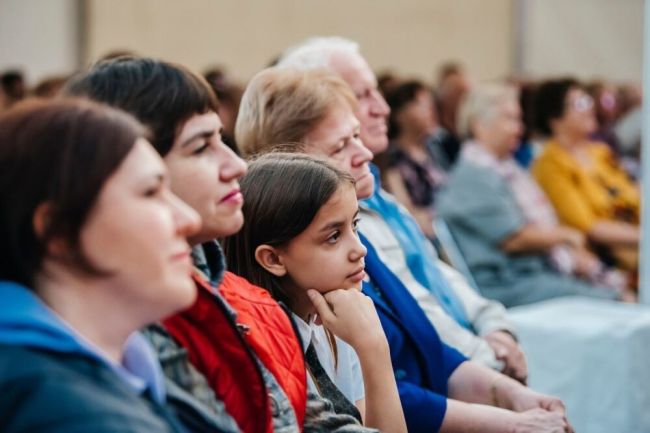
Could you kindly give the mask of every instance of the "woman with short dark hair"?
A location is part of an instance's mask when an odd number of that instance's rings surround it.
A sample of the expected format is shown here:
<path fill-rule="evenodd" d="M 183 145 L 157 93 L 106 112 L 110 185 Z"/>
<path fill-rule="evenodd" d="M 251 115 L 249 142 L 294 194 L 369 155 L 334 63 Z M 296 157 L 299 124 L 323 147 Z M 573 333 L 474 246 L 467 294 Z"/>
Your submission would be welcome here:
<path fill-rule="evenodd" d="M 0 257 L 0 385 L 5 390 L 0 397 L 0 430 L 4 432 L 185 432 L 166 405 L 164 385 L 155 355 L 137 329 L 191 305 L 197 294 L 189 275 L 191 264 L 186 237 L 199 230 L 200 217 L 171 193 L 164 163 L 145 138 L 145 129 L 131 116 L 86 100 L 31 101 L 8 111 L 0 119 L 0 237 L 3 241 Z"/>
<path fill-rule="evenodd" d="M 550 80 L 539 86 L 536 94 L 535 107 L 538 129 L 550 138 L 532 169 L 534 176 L 549 198 L 562 222 L 579 230 L 594 244 L 603 258 L 611 263 L 628 270 L 636 270 L 638 266 L 640 196 L 638 188 L 619 165 L 607 144 L 592 141 L 590 137 L 597 127 L 593 100 L 574 79 Z"/>

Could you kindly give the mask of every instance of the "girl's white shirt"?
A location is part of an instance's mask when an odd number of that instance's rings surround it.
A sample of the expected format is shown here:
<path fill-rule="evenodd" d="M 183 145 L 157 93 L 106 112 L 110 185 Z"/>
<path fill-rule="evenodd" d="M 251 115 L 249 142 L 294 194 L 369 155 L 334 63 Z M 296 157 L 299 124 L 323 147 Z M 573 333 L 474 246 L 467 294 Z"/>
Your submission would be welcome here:
<path fill-rule="evenodd" d="M 350 402 L 354 403 L 365 398 L 364 383 L 359 359 L 354 349 L 347 343 L 335 336 L 338 358 L 339 362 L 335 363 L 334 355 L 324 327 L 314 323 L 315 316 L 311 316 L 308 324 L 298 316 L 292 313 L 293 318 L 297 324 L 305 352 L 312 341 L 320 363 L 332 381 L 342 393 Z M 307 374 L 308 389 L 318 394 L 318 390 L 310 374 Z"/>

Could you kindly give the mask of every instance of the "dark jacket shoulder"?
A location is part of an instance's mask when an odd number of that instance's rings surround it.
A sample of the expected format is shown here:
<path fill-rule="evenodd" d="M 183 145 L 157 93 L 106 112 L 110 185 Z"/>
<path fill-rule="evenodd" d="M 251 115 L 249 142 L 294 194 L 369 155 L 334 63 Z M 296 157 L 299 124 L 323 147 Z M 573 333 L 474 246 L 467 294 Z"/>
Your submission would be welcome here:
<path fill-rule="evenodd" d="M 109 367 L 91 358 L 76 354 L 66 354 L 22 347 L 0 345 L 0 397 L 0 431 L 7 433 L 29 432 L 34 433 L 44 432 L 53 433 L 64 432 L 71 433 L 92 431 L 96 433 L 121 432 L 175 432 L 178 425 L 167 410 L 146 398 L 136 395 Z"/>

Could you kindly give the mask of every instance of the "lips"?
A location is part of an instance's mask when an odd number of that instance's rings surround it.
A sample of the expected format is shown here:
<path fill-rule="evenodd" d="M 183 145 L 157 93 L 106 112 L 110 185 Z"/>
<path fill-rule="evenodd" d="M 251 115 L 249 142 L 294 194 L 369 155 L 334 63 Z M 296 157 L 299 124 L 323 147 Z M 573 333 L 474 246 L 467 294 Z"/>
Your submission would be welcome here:
<path fill-rule="evenodd" d="M 189 248 L 187 248 L 172 255 L 172 260 L 176 262 L 186 262 L 191 263 L 191 259 L 190 255 L 191 251 Z"/>
<path fill-rule="evenodd" d="M 347 278 L 352 281 L 356 282 L 360 282 L 366 277 L 365 268 L 361 267 L 354 272 L 348 275 Z"/>
<path fill-rule="evenodd" d="M 239 188 L 235 188 L 220 200 L 220 203 L 239 203 L 243 201 L 243 197 Z"/>

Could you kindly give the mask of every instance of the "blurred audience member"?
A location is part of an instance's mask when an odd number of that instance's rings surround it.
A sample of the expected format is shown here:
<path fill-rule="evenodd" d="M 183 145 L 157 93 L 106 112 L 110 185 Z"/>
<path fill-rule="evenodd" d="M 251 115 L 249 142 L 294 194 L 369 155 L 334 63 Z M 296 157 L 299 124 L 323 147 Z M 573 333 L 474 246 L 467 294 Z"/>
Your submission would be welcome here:
<path fill-rule="evenodd" d="M 579 230 L 586 235 L 606 261 L 628 270 L 636 270 L 638 263 L 640 197 L 638 187 L 630 179 L 615 159 L 610 148 L 604 143 L 594 141 L 590 138 L 597 128 L 593 100 L 574 79 L 561 79 L 548 81 L 539 86 L 536 97 L 536 109 L 537 125 L 541 132 L 550 137 L 543 152 L 532 167 L 534 175 L 554 206 L 561 222 Z"/>
<path fill-rule="evenodd" d="M 463 68 L 460 64 L 454 62 L 450 62 L 443 65 L 439 71 L 436 90 L 436 102 L 438 110 L 440 123 L 443 128 L 441 143 L 451 164 L 455 162 L 458 156 L 461 143 L 456 130 L 456 115 L 461 102 L 464 96 L 470 88 L 470 82 Z"/>
<path fill-rule="evenodd" d="M 204 77 L 217 96 L 219 104 L 218 113 L 223 123 L 223 131 L 222 136 L 223 142 L 229 146 L 233 151 L 237 152 L 237 148 L 234 136 L 234 129 L 241 99 L 244 90 L 239 86 L 231 81 L 221 68 L 214 68 L 204 72 Z"/>
<path fill-rule="evenodd" d="M 446 180 L 446 174 L 427 145 L 437 128 L 432 92 L 420 81 L 407 81 L 386 92 L 386 99 L 391 109 L 389 120 L 389 137 L 392 141 L 389 149 L 388 166 L 384 173 L 387 188 L 410 212 L 415 217 L 423 232 L 431 239 L 435 238 L 433 227 L 435 195 L 440 187 Z"/>
<path fill-rule="evenodd" d="M 26 86 L 23 73 L 18 70 L 11 70 L 3 73 L 0 77 L 0 81 L 5 97 L 5 104 L 7 109 L 17 102 L 25 98 L 27 93 Z"/>
<path fill-rule="evenodd" d="M 618 141 L 621 158 L 620 160 L 621 164 L 632 178 L 636 179 L 640 178 L 641 173 L 640 160 L 641 136 L 642 122 L 642 96 L 640 86 L 632 83 L 620 85 L 618 89 L 619 111 L 619 116 L 613 130 Z"/>
<path fill-rule="evenodd" d="M 620 291 L 593 285 L 575 278 L 573 274 L 594 278 L 603 270 L 597 259 L 585 250 L 584 236 L 576 230 L 558 225 L 551 207 L 544 195 L 531 178 L 512 158 L 522 131 L 521 114 L 515 88 L 497 85 L 476 88 L 466 99 L 459 113 L 459 132 L 472 139 L 463 145 L 461 156 L 449 179 L 448 188 L 440 195 L 439 210 L 451 229 L 483 294 L 501 301 L 507 306 L 526 304 L 560 296 L 581 295 L 613 299 L 618 297 Z"/>
<path fill-rule="evenodd" d="M 618 117 L 618 110 L 617 93 L 615 87 L 603 81 L 595 81 L 586 85 L 586 91 L 594 99 L 594 106 L 597 124 L 597 128 L 591 137 L 593 140 L 603 142 L 609 145 L 615 155 L 619 154 L 619 144 L 616 136 L 613 131 L 613 127 Z"/>
<path fill-rule="evenodd" d="M 44 98 L 51 98 L 57 96 L 64 86 L 69 78 L 69 75 L 53 75 L 43 79 L 33 88 L 32 92 L 33 96 Z"/>

